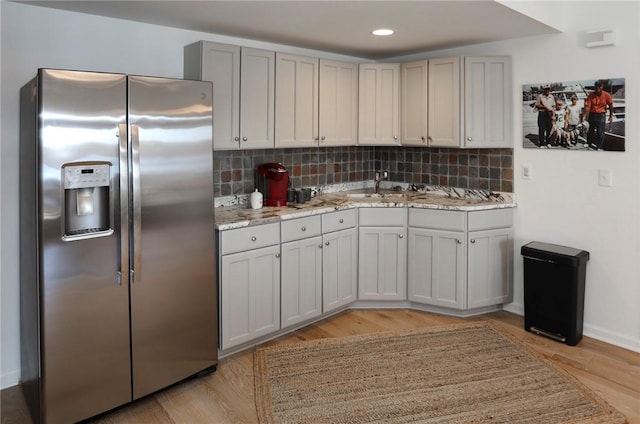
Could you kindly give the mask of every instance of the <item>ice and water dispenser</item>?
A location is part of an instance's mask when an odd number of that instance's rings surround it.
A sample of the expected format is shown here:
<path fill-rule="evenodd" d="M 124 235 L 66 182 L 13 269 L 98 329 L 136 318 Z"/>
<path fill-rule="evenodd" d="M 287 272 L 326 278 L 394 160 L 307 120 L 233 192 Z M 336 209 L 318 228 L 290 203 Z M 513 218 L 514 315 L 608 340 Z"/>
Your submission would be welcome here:
<path fill-rule="evenodd" d="M 110 206 L 110 162 L 81 162 L 66 164 L 62 167 L 64 198 L 64 230 L 63 239 L 70 240 L 87 237 L 107 235 L 112 233 Z"/>

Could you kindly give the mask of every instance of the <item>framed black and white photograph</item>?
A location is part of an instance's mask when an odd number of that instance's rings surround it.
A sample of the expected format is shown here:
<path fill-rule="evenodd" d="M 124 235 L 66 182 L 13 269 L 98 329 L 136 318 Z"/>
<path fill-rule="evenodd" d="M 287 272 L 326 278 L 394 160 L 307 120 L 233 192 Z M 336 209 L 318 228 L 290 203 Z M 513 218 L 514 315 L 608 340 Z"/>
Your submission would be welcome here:
<path fill-rule="evenodd" d="M 522 91 L 523 101 L 523 148 L 580 150 L 585 151 L 625 151 L 625 78 L 605 78 L 590 80 L 555 82 L 547 82 L 523 85 Z"/>

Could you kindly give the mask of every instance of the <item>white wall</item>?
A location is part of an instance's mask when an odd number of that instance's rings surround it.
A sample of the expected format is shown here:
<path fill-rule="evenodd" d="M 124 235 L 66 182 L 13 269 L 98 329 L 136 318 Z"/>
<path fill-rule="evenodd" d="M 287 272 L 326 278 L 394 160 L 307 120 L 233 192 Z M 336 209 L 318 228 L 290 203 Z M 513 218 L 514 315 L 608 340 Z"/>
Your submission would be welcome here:
<path fill-rule="evenodd" d="M 0 147 L 1 215 L 0 229 L 1 251 L 0 285 L 1 293 L 0 315 L 1 335 L 1 388 L 17 384 L 20 376 L 19 341 L 19 319 L 18 194 L 18 148 L 19 88 L 34 76 L 39 67 L 89 70 L 181 78 L 183 74 L 183 46 L 201 40 L 208 40 L 333 59 L 365 62 L 356 58 L 266 43 L 105 18 L 10 2 L 0 1 L 1 61 L 1 118 Z"/>
<path fill-rule="evenodd" d="M 526 38 L 395 58 L 389 61 L 401 61 L 452 55 L 511 55 L 513 60 L 514 121 L 512 128 L 515 139 L 514 162 L 514 187 L 518 204 L 515 214 L 515 298 L 506 309 L 524 314 L 523 269 L 520 246 L 534 240 L 565 245 L 589 251 L 591 256 L 587 266 L 584 324 L 584 334 L 599 339 L 640 352 L 640 142 L 640 123 L 638 119 L 640 104 L 640 3 L 636 1 L 616 2 L 608 1 L 554 2 L 564 17 L 563 34 Z M 522 85 L 530 83 L 583 80 L 624 76 L 626 85 L 626 152 L 586 152 L 527 149 L 522 148 Z M 617 43 L 611 47 L 585 48 L 586 30 L 614 29 Z M 600 167 L 613 171 L 613 187 L 598 186 L 597 175 Z M 524 163 L 532 168 L 533 179 L 521 179 L 521 170 Z"/>
<path fill-rule="evenodd" d="M 640 37 L 638 33 L 640 11 L 637 2 L 568 2 L 567 33 L 477 46 L 435 54 L 507 54 L 513 56 L 515 154 L 515 187 L 519 205 L 516 211 L 516 246 L 535 240 L 564 244 L 590 251 L 591 257 L 587 269 L 587 292 L 585 306 L 585 334 L 640 351 L 640 165 L 639 129 Z M 183 46 L 202 39 L 346 60 L 353 58 L 251 41 L 54 10 L 3 1 L 0 5 L 1 72 L 0 173 L 0 250 L 1 388 L 18 384 L 20 371 L 19 345 L 18 222 L 18 90 L 41 67 L 52 67 L 181 77 Z M 627 104 L 627 149 L 626 153 L 558 152 L 521 149 L 521 131 L 520 86 L 526 83 L 596 78 L 625 76 L 629 97 Z M 616 47 L 584 49 L 584 31 L 604 26 L 615 29 L 619 40 Z M 519 313 L 523 311 L 522 268 L 519 249 L 516 249 L 515 300 L 509 309 Z M 603 167 L 613 170 L 614 187 L 604 188 L 597 185 L 597 169 Z M 525 181 L 519 178 L 520 167 L 526 163 L 533 168 L 533 180 Z"/>

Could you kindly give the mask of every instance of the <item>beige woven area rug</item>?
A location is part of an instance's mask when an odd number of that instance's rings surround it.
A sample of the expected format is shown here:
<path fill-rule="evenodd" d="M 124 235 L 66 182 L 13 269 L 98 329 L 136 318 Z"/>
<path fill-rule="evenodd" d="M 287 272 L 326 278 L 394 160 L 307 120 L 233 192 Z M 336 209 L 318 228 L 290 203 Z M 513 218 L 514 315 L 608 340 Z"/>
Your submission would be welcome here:
<path fill-rule="evenodd" d="M 261 424 L 317 423 L 330 424 L 381 423 L 516 423 L 549 424 L 556 423 L 605 424 L 626 423 L 626 418 L 567 373 L 487 323 L 471 323 L 396 333 L 386 333 L 319 340 L 257 349 L 254 358 L 256 405 L 259 420 Z"/>

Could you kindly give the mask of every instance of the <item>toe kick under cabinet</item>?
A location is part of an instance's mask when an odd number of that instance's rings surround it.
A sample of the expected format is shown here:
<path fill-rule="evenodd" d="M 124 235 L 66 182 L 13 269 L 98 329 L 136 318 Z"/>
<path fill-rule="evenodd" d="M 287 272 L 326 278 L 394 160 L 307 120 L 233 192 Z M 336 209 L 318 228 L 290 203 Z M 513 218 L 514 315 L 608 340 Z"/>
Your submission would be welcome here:
<path fill-rule="evenodd" d="M 410 208 L 408 220 L 408 301 L 441 308 L 466 311 L 472 313 L 494 308 L 512 300 L 513 253 L 513 213 L 511 208 L 475 211 L 459 211 Z"/>

